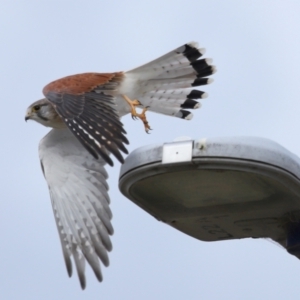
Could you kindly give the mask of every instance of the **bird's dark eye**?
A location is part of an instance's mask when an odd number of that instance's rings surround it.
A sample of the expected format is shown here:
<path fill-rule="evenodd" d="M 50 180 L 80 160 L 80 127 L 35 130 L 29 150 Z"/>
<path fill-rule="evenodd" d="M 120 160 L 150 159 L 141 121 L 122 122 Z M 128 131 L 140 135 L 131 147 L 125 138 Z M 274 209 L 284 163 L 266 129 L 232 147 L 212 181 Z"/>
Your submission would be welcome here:
<path fill-rule="evenodd" d="M 34 111 L 38 111 L 40 109 L 40 105 L 36 105 L 32 108 L 34 108 Z"/>

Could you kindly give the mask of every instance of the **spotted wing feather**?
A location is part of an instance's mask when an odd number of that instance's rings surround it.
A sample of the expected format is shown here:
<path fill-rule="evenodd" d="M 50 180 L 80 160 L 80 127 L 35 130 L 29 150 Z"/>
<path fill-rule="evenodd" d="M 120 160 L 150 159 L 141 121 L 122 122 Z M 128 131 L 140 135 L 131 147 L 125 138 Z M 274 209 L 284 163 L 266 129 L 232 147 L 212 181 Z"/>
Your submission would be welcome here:
<path fill-rule="evenodd" d="M 121 152 L 128 153 L 124 145 L 129 143 L 125 135 L 126 133 L 115 109 L 114 95 L 123 77 L 122 73 L 101 74 L 95 73 L 86 73 L 66 77 L 53 82 L 49 84 L 44 88 L 43 92 L 46 98 L 50 101 L 57 112 L 72 132 L 87 150 L 96 158 L 100 156 L 111 166 L 114 164 L 108 154 L 111 153 L 123 164 L 124 160 Z"/>

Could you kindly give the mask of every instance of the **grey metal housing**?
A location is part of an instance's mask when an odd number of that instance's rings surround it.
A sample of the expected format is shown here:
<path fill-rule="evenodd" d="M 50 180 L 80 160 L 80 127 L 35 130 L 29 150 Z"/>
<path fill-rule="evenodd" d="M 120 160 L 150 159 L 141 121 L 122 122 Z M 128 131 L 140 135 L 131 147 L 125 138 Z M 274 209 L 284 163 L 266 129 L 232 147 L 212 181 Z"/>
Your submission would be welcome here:
<path fill-rule="evenodd" d="M 290 253 L 300 257 L 300 159 L 296 156 L 278 144 L 269 140 L 255 137 L 234 137 L 230 138 L 213 138 L 197 140 L 187 140 L 157 145 L 153 145 L 142 147 L 132 152 L 127 158 L 121 169 L 119 183 L 119 188 L 125 196 L 156 218 L 189 235 L 204 241 L 215 241 L 250 237 L 257 238 L 271 238 L 287 248 Z"/>

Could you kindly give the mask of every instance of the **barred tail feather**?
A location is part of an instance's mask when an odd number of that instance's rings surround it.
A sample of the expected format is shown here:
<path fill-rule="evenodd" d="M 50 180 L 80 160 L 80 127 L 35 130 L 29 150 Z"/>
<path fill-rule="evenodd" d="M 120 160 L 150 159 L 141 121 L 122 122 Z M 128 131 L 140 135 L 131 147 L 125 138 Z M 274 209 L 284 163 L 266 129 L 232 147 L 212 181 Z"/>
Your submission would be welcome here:
<path fill-rule="evenodd" d="M 191 89 L 195 87 L 208 84 L 212 82 L 212 78 L 206 78 L 216 72 L 216 68 L 212 65 L 212 59 L 200 59 L 206 50 L 197 48 L 197 43 L 192 42 L 184 45 L 144 65 L 125 73 L 125 78 L 119 92 L 129 95 L 128 96 L 139 100 L 143 106 L 149 106 L 148 110 L 155 112 L 190 120 L 193 114 L 181 109 L 195 109 L 200 107 L 200 103 L 195 100 L 207 97 L 206 93 L 199 90 Z"/>
<path fill-rule="evenodd" d="M 178 65 L 183 64 L 187 62 L 192 60 L 192 61 L 196 60 L 200 57 L 205 53 L 205 49 L 198 49 L 197 48 L 198 44 L 194 42 L 191 42 L 173 50 L 162 56 L 148 63 L 127 72 L 134 74 L 134 73 L 138 74 L 144 72 L 145 69 L 151 69 L 154 71 L 156 70 L 158 74 L 162 71 L 158 69 L 164 68 L 162 67 L 173 65 L 171 64 Z M 192 52 L 196 52 L 192 49 L 196 49 L 198 50 L 196 54 L 192 55 L 188 54 Z M 188 61 L 186 60 L 185 55 L 188 55 Z"/>
<path fill-rule="evenodd" d="M 139 100 L 143 106 L 150 106 L 151 110 L 158 112 L 156 108 L 165 107 L 181 108 L 192 109 L 196 109 L 201 106 L 199 102 L 193 99 L 202 99 L 207 97 L 207 93 L 201 91 L 195 90 L 188 90 L 180 89 L 181 93 L 176 93 L 178 90 L 159 91 L 155 92 L 148 92 L 143 95 L 139 97 Z M 147 105 L 144 104 L 147 103 Z"/>
<path fill-rule="evenodd" d="M 180 109 L 174 107 L 168 106 L 153 106 L 151 110 L 151 111 L 162 114 L 176 117 L 188 120 L 190 120 L 193 118 L 193 114 L 190 112 L 186 110 Z"/>

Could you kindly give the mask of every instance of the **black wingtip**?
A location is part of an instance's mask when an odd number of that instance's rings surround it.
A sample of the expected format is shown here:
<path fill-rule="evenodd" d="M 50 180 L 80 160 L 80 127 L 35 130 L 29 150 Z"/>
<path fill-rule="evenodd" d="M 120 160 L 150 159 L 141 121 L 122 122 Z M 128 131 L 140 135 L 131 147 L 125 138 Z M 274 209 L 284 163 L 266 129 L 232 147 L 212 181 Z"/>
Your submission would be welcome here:
<path fill-rule="evenodd" d="M 185 49 L 183 53 L 183 54 L 190 62 L 194 62 L 195 61 L 200 57 L 202 56 L 202 54 L 197 48 L 193 47 L 188 44 L 185 44 Z"/>
<path fill-rule="evenodd" d="M 84 143 L 83 145 L 95 159 L 99 159 L 99 155 L 97 154 L 101 154 L 100 155 L 104 160 L 104 161 L 112 167 L 114 166 L 114 164 L 112 160 L 109 156 L 105 151 L 106 150 L 102 150 L 102 149 L 96 152 L 95 150 L 90 147 L 87 147 Z"/>
<path fill-rule="evenodd" d="M 102 158 L 107 162 L 105 163 L 108 163 L 112 168 L 114 165 L 114 164 L 112 160 L 109 156 L 105 154 L 105 155 L 101 153 Z"/>
<path fill-rule="evenodd" d="M 190 85 L 194 87 L 195 86 L 199 86 L 208 84 L 212 82 L 212 79 L 210 78 L 196 78 L 192 84 Z"/>
<path fill-rule="evenodd" d="M 125 137 L 127 136 L 121 135 L 121 138 L 122 142 L 128 145 L 129 143 L 128 139 Z"/>
<path fill-rule="evenodd" d="M 117 156 L 115 153 L 113 153 L 114 155 L 121 164 L 125 163 L 124 162 L 124 159 L 120 153 L 120 151 Z"/>
<path fill-rule="evenodd" d="M 179 110 L 175 116 L 179 118 L 181 118 L 187 120 L 191 120 L 193 116 L 194 115 L 190 112 L 185 110 Z"/>
<path fill-rule="evenodd" d="M 215 73 L 216 72 L 216 68 L 213 66 L 208 66 L 208 67 L 198 72 L 197 75 L 198 78 L 202 77 L 206 77 L 211 75 Z"/>
<path fill-rule="evenodd" d="M 186 99 L 186 101 L 185 102 L 181 104 L 181 108 L 190 109 L 196 109 L 200 107 L 200 103 L 199 102 L 192 99 Z"/>
<path fill-rule="evenodd" d="M 187 95 L 187 99 L 198 99 L 205 98 L 206 94 L 207 93 L 199 90 L 193 90 Z"/>
<path fill-rule="evenodd" d="M 206 62 L 209 60 L 205 59 L 201 59 L 199 60 L 193 61 L 191 64 L 194 69 L 197 73 L 202 71 L 204 69 L 208 67 L 210 65 Z"/>
<path fill-rule="evenodd" d="M 128 150 L 127 149 L 122 143 L 119 143 L 117 144 L 119 148 L 124 154 L 128 154 Z"/>

